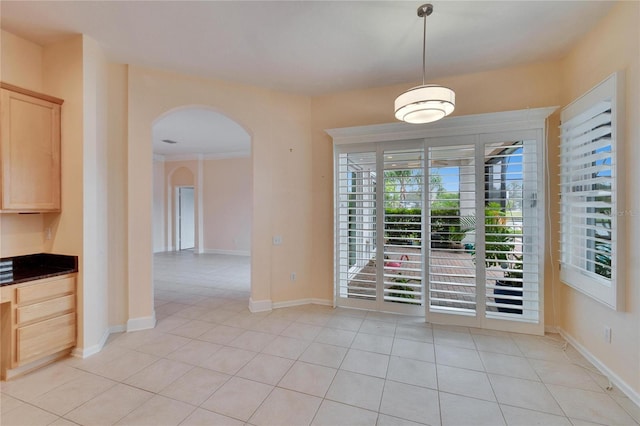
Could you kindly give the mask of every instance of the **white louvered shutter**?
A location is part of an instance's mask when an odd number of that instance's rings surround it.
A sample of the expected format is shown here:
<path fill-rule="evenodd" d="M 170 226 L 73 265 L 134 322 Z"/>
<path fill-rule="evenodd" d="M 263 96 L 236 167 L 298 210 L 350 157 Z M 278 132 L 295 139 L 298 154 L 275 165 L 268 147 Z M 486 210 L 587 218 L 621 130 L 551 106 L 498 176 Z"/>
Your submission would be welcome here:
<path fill-rule="evenodd" d="M 569 285 L 596 298 L 614 309 L 617 305 L 617 278 L 618 208 L 618 147 L 616 123 L 616 79 L 614 75 L 563 110 L 561 116 L 561 152 L 560 156 L 561 198 L 560 210 L 561 228 L 561 279 Z"/>
<path fill-rule="evenodd" d="M 354 152 L 340 153 L 337 159 L 336 202 L 336 240 L 338 297 L 369 300 L 376 300 L 377 265 L 375 261 L 376 243 L 376 151 L 370 152 Z"/>

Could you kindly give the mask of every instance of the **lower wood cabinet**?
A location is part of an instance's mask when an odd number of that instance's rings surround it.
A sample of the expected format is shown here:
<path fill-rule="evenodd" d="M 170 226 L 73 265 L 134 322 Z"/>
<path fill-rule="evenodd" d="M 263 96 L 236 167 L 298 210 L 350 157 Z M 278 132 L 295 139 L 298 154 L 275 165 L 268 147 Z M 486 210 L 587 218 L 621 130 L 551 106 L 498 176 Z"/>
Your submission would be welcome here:
<path fill-rule="evenodd" d="M 18 366 L 74 346 L 76 342 L 76 317 L 75 313 L 72 313 L 55 317 L 44 321 L 40 321 L 31 325 L 24 326 L 17 328 L 16 339 L 17 344 L 16 351 L 16 360 Z"/>
<path fill-rule="evenodd" d="M 77 339 L 76 292 L 76 274 L 69 274 L 51 278 L 2 287 L 2 350 L 1 377 L 6 380 L 9 370 L 21 368 L 49 356 L 60 353 L 75 346 Z"/>

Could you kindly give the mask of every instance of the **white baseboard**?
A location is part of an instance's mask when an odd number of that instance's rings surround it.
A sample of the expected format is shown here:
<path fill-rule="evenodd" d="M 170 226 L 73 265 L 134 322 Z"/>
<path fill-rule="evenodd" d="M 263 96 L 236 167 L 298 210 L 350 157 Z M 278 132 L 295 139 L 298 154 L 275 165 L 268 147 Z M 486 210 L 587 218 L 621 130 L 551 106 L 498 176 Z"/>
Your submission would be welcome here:
<path fill-rule="evenodd" d="M 312 298 L 312 304 L 335 307 L 334 306 L 334 301 L 330 299 L 324 299 Z"/>
<path fill-rule="evenodd" d="M 325 299 L 309 298 L 305 299 L 300 299 L 288 301 L 278 302 L 273 303 L 273 309 L 288 307 L 301 306 L 301 305 L 314 304 L 328 306 L 333 306 L 333 301 Z"/>
<path fill-rule="evenodd" d="M 328 306 L 333 306 L 333 301 L 325 299 L 310 298 L 279 302 L 273 302 L 270 300 L 255 301 L 250 298 L 249 306 L 249 310 L 253 313 L 269 311 L 273 309 L 305 305 L 312 304 Z"/>
<path fill-rule="evenodd" d="M 155 310 L 152 315 L 147 317 L 134 318 L 127 320 L 126 330 L 127 332 L 151 329 L 155 327 L 156 323 Z"/>
<path fill-rule="evenodd" d="M 249 308 L 250 312 L 254 313 L 271 311 L 272 309 L 272 303 L 270 299 L 257 301 L 253 300 L 250 296 L 249 303 Z"/>
<path fill-rule="evenodd" d="M 109 334 L 117 333 L 122 332 L 126 332 L 126 325 L 122 324 L 123 325 L 119 325 L 111 326 L 109 329 Z"/>
<path fill-rule="evenodd" d="M 72 350 L 71 355 L 78 358 L 86 358 L 99 352 L 102 350 L 108 338 L 111 333 L 111 329 L 107 328 L 103 333 L 102 337 L 100 338 L 99 342 L 91 346 L 83 348 L 76 347 Z"/>
<path fill-rule="evenodd" d="M 156 323 L 155 314 L 150 317 L 137 318 L 127 321 L 127 325 L 117 325 L 107 328 L 104 332 L 99 342 L 91 346 L 85 348 L 75 347 L 71 352 L 71 356 L 83 359 L 100 352 L 104 347 L 110 335 L 114 333 L 134 331 L 149 329 L 154 328 Z"/>
<path fill-rule="evenodd" d="M 615 386 L 622 392 L 632 401 L 638 406 L 640 406 L 640 394 L 636 391 L 628 384 L 595 356 L 586 348 L 564 330 L 557 326 L 557 330 L 564 339 L 568 342 L 583 356 L 590 362 L 604 375 L 609 379 L 611 383 Z"/>
<path fill-rule="evenodd" d="M 250 256 L 250 251 L 238 250 L 232 250 L 212 249 L 204 249 L 199 253 L 210 254 L 218 254 L 229 255 L 246 256 Z"/>
<path fill-rule="evenodd" d="M 99 352 L 103 349 L 106 342 L 111 334 L 126 331 L 126 327 L 123 325 L 116 325 L 108 328 L 103 334 L 99 342 L 96 344 L 87 348 L 81 348 L 75 347 L 70 354 L 74 357 L 82 358 L 86 358 Z"/>

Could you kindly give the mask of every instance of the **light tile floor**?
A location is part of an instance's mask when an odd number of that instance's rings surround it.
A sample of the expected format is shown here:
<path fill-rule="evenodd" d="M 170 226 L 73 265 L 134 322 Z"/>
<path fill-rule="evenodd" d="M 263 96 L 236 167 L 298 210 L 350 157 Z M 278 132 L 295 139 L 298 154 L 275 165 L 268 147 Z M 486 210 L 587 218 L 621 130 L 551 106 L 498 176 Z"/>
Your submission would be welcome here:
<path fill-rule="evenodd" d="M 606 391 L 607 380 L 557 335 L 539 337 L 456 327 L 432 326 L 412 317 L 310 305 L 275 310 L 269 313 L 251 314 L 248 310 L 249 259 L 230 256 L 196 255 L 184 253 L 155 255 L 155 293 L 158 324 L 154 330 L 114 334 L 100 353 L 86 359 L 70 358 L 1 385 L 0 424 L 5 425 L 239 425 L 552 425 L 638 425 L 640 410 L 618 390 Z"/>

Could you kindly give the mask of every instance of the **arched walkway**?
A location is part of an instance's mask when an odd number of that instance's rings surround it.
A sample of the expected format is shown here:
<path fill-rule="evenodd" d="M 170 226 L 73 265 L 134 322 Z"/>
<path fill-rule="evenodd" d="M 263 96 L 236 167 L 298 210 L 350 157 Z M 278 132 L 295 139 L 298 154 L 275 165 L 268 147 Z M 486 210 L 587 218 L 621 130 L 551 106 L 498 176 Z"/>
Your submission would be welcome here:
<path fill-rule="evenodd" d="M 152 124 L 152 134 L 154 169 L 153 183 L 154 301 L 157 319 L 161 320 L 194 299 L 196 295 L 218 296 L 228 303 L 241 303 L 247 306 L 251 288 L 251 218 L 252 206 L 251 181 L 252 170 L 251 153 L 251 136 L 238 123 L 209 107 L 197 105 L 174 108 L 160 115 Z M 181 221 L 177 188 L 193 187 L 194 196 L 195 241 L 192 249 L 179 253 L 179 225 Z"/>

